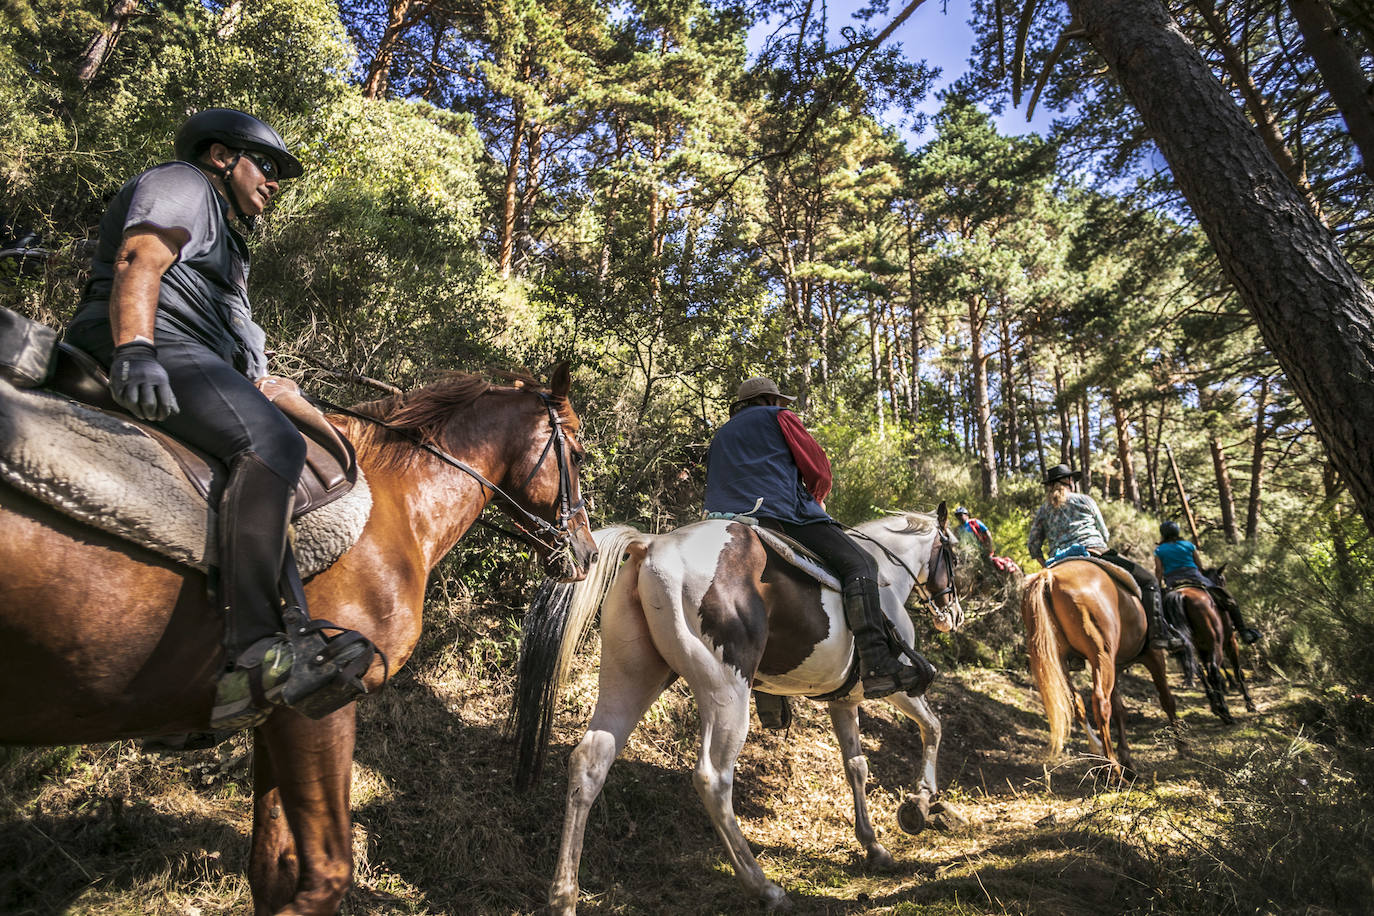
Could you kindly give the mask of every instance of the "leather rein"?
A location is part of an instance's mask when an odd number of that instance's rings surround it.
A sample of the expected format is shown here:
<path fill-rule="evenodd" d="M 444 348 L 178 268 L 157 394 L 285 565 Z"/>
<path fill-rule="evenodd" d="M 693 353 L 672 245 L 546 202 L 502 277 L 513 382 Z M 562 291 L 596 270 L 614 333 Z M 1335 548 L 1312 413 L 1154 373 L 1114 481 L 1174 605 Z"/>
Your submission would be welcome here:
<path fill-rule="evenodd" d="M 573 483 L 563 422 L 550 396 L 538 391 L 529 391 L 540 399 L 547 412 L 551 431 L 540 457 L 520 488 L 526 487 L 535 477 L 552 451 L 558 466 L 559 480 L 559 511 L 557 525 L 552 524 L 525 509 L 512 496 L 462 460 L 422 440 L 411 431 L 333 403 L 317 396 L 305 395 L 309 400 L 323 409 L 379 426 L 400 436 L 418 448 L 474 478 L 482 487 L 491 491 L 494 498 L 503 499 L 512 517 L 511 522 L 516 530 L 512 531 L 477 516 L 476 523 L 540 550 L 552 552 L 568 547 L 572 537 L 568 522 L 585 507 L 585 498 L 572 502 Z"/>
<path fill-rule="evenodd" d="M 843 526 L 853 535 L 873 543 L 890 559 L 906 571 L 913 579 L 913 587 L 921 591 L 921 599 L 928 613 L 937 617 L 942 609 L 936 602 L 947 596 L 952 596 L 952 601 L 957 602 L 959 598 L 956 587 L 954 573 L 955 559 L 950 540 L 946 538 L 944 530 L 938 528 L 936 542 L 931 552 L 932 561 L 929 565 L 927 579 L 924 583 L 904 560 L 885 545 L 868 535 L 851 526 Z M 927 583 L 936 571 L 937 562 L 943 562 L 949 584 L 938 592 L 931 592 Z"/>

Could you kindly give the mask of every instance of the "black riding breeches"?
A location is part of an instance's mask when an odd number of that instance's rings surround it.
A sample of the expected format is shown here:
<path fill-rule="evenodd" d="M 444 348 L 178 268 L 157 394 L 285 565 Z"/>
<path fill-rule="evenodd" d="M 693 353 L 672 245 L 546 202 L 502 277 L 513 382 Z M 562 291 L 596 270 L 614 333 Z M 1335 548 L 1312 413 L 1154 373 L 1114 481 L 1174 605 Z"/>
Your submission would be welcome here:
<path fill-rule="evenodd" d="M 253 451 L 271 470 L 294 485 L 304 465 L 306 450 L 303 438 L 290 421 L 248 379 L 203 344 L 161 332 L 156 341 L 157 359 L 166 371 L 180 411 L 157 425 L 174 437 L 229 465 L 240 453 Z M 108 324 L 102 322 L 69 327 L 66 339 L 108 367 L 113 357 L 114 344 Z"/>
<path fill-rule="evenodd" d="M 825 521 L 806 524 L 796 524 L 774 519 L 765 519 L 764 524 L 794 539 L 817 555 L 843 583 L 862 578 L 870 580 L 876 584 L 878 574 L 876 562 L 870 554 L 861 548 L 834 521 Z"/>

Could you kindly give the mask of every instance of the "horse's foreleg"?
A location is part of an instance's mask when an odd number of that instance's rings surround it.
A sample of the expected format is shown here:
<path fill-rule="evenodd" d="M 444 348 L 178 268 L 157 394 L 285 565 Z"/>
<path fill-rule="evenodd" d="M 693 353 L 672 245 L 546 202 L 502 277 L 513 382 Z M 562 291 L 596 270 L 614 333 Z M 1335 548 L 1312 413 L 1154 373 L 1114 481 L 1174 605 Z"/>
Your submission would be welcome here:
<path fill-rule="evenodd" d="M 1235 682 L 1241 691 L 1247 711 L 1256 713 L 1257 709 L 1250 695 L 1247 683 L 1244 677 L 1239 656 L 1239 649 L 1236 636 L 1233 632 L 1225 642 L 1226 656 L 1235 675 Z"/>
<path fill-rule="evenodd" d="M 602 645 L 597 702 L 585 736 L 570 756 L 568 784 L 558 860 L 549 893 L 550 912 L 561 916 L 575 914 L 578 896 L 578 874 L 588 814 L 605 783 L 607 773 L 638 721 L 670 680 L 671 671 L 654 646 L 632 585 L 618 581 L 602 610 Z"/>
<path fill-rule="evenodd" d="M 287 709 L 278 710 L 255 734 L 255 800 L 250 876 L 256 913 L 260 916 L 324 916 L 337 912 L 352 881 L 350 782 L 356 723 L 354 706 L 350 705 L 320 720 L 312 720 Z"/>
<path fill-rule="evenodd" d="M 832 702 L 827 705 L 853 799 L 855 836 L 867 852 L 867 865 L 871 868 L 890 868 L 894 863 L 892 856 L 877 840 L 866 804 L 865 787 L 869 772 L 867 761 L 862 749 L 858 724 L 858 706 L 854 703 Z"/>
<path fill-rule="evenodd" d="M 895 693 L 886 698 L 889 703 L 917 723 L 922 739 L 922 767 L 916 798 L 904 801 L 898 812 L 899 824 L 906 833 L 918 833 L 927 826 L 927 820 L 932 810 L 931 804 L 938 796 L 936 765 L 942 733 L 940 721 L 931 708 L 925 696 L 914 698 L 902 693 Z M 938 814 L 946 823 L 959 818 L 959 813 L 940 802 Z"/>

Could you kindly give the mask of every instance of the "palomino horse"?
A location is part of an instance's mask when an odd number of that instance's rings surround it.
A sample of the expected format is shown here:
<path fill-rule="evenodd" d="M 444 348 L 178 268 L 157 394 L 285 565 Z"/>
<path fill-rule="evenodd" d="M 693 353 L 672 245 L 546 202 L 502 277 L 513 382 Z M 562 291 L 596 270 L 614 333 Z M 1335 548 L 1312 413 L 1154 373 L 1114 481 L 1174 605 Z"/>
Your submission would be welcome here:
<path fill-rule="evenodd" d="M 1185 585 L 1176 589 L 1190 633 L 1190 640 L 1196 651 L 1201 668 L 1200 676 L 1212 711 L 1227 725 L 1235 723 L 1226 700 L 1226 682 L 1223 650 L 1234 672 L 1234 681 L 1241 691 L 1247 711 L 1255 712 L 1256 708 L 1248 692 L 1239 659 L 1237 638 L 1228 615 L 1221 612 L 1211 595 L 1205 587 Z"/>
<path fill-rule="evenodd" d="M 1135 776 L 1125 733 L 1124 711 L 1117 683 L 1117 673 L 1139 660 L 1148 667 L 1171 726 L 1176 725 L 1176 704 L 1167 683 L 1163 652 L 1148 648 L 1146 616 L 1140 600 L 1103 568 L 1088 560 L 1068 560 L 1028 577 L 1021 605 L 1032 674 L 1041 696 L 1050 728 L 1050 756 L 1056 756 L 1063 751 L 1072 718 L 1082 723 L 1093 747 L 1111 762 L 1115 773 Z M 1088 723 L 1082 700 L 1075 695 L 1064 663 L 1071 653 L 1086 659 L 1092 675 L 1090 702 L 1096 729 Z M 1114 751 L 1110 727 L 1115 718 L 1118 742 Z"/>
<path fill-rule="evenodd" d="M 601 604 L 601 647 L 598 698 L 586 735 L 571 756 L 566 812 L 556 874 L 548 897 L 553 913 L 575 913 L 580 857 L 588 813 L 629 734 L 662 691 L 681 675 L 696 698 L 702 726 L 694 783 L 744 888 L 774 909 L 790 905 L 784 890 L 764 876 L 736 822 L 732 801 L 734 766 L 749 729 L 751 686 L 773 694 L 826 699 L 853 796 L 856 834 L 873 866 L 886 866 L 894 860 L 876 838 L 863 794 L 869 768 L 860 743 L 857 714 L 863 691 L 857 680 L 853 639 L 845 621 L 839 594 L 767 551 L 749 524 L 710 519 L 659 535 L 645 535 L 628 528 L 608 529 L 599 542 L 601 560 L 575 590 L 571 610 L 559 644 L 551 647 L 563 673 L 581 628 Z M 936 517 L 912 513 L 868 522 L 854 530 L 879 565 L 883 609 L 903 643 L 910 646 L 915 629 L 903 606 L 913 589 L 921 588 L 937 628 L 946 632 L 961 624 L 963 613 L 953 586 L 953 550 L 943 502 Z M 919 794 L 898 817 L 905 830 L 919 832 L 937 792 L 935 769 L 941 726 L 924 697 L 895 694 L 885 700 L 919 724 L 924 747 Z M 601 592 L 623 556 L 627 555 L 602 604 Z M 519 691 L 551 702 L 554 690 Z M 529 726 L 537 716 L 518 718 Z"/>
<path fill-rule="evenodd" d="M 457 374 L 406 395 L 362 405 L 350 418 L 331 418 L 352 440 L 374 496 L 371 514 L 359 541 L 332 566 L 305 586 L 312 615 L 366 633 L 386 655 L 394 672 L 407 660 L 419 639 L 427 575 L 501 490 L 516 525 L 535 530 L 550 574 L 579 578 L 596 555 L 578 485 L 578 419 L 570 403 L 568 366 L 559 365 L 545 392 L 535 383 L 495 387 L 479 377 Z M 8 487 L 0 485 L 0 742 L 10 744 L 70 744 L 206 730 L 216 675 L 223 665 L 221 615 L 207 603 L 205 577 L 139 547 L 80 525 Z M 333 914 L 352 881 L 350 781 L 356 722 L 352 703 L 319 721 L 280 708 L 255 732 L 253 833 L 249 875 L 257 914 Z M 384 667 L 375 664 L 364 680 L 371 691 L 381 687 Z"/>

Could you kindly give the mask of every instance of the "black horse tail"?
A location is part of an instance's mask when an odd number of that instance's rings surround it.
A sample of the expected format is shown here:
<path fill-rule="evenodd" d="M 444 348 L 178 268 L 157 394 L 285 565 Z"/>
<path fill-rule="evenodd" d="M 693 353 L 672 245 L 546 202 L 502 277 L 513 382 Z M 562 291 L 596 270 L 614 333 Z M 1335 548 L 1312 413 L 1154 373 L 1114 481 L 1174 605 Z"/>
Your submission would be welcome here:
<path fill-rule="evenodd" d="M 505 730 L 516 742 L 515 789 L 524 791 L 538 782 L 546 754 L 557 698 L 578 649 L 591 625 L 625 553 L 625 546 L 632 540 L 646 536 L 630 526 L 616 526 L 593 531 L 599 554 L 582 581 L 566 584 L 547 579 L 534 596 L 524 620 L 513 701 Z"/>

